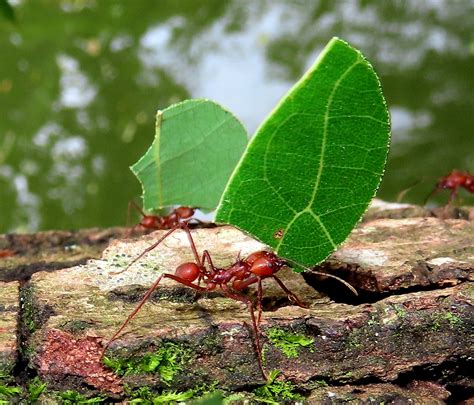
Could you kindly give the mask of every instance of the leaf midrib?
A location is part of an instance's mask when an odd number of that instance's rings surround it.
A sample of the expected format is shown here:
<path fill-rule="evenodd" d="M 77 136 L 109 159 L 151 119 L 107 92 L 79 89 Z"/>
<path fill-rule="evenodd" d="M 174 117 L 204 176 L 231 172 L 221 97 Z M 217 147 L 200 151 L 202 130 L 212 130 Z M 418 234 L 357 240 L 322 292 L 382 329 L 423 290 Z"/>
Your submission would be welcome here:
<path fill-rule="evenodd" d="M 301 215 L 308 213 L 316 220 L 323 231 L 326 237 L 333 247 L 336 248 L 337 246 L 326 227 L 317 214 L 311 208 L 314 202 L 315 201 L 321 178 L 322 171 L 324 167 L 324 161 L 326 150 L 326 143 L 328 136 L 328 130 L 329 112 L 334 96 L 342 81 L 350 72 L 353 68 L 362 62 L 358 54 L 356 61 L 344 71 L 336 82 L 328 98 L 324 116 L 324 120 L 323 133 L 321 145 L 321 156 L 312 195 L 306 207 L 293 217 L 293 218 L 284 229 L 283 236 L 279 241 L 275 249 L 278 251 L 285 239 L 285 237 L 292 226 Z"/>

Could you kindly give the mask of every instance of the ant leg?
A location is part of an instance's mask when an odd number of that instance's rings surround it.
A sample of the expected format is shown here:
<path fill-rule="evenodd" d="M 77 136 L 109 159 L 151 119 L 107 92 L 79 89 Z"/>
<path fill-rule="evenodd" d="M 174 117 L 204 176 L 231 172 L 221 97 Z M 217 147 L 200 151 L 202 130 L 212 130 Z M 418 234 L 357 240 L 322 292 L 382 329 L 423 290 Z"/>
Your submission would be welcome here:
<path fill-rule="evenodd" d="M 452 203 L 457 196 L 457 188 L 458 187 L 454 188 L 450 194 L 447 205 L 447 207 L 450 207 Z"/>
<path fill-rule="evenodd" d="M 128 203 L 127 218 L 127 226 L 131 225 L 130 224 L 131 213 L 131 209 L 134 208 L 144 217 L 146 216 L 145 212 L 143 210 L 136 202 L 132 200 Z"/>
<path fill-rule="evenodd" d="M 145 294 L 137 306 L 127 318 L 125 321 L 117 331 L 107 343 L 103 349 L 101 356 L 102 359 L 106 351 L 110 345 L 119 335 L 128 324 L 138 312 L 148 299 L 153 292 L 158 286 L 160 282 L 165 275 L 166 274 L 161 274 L 149 290 Z"/>
<path fill-rule="evenodd" d="M 116 339 L 125 328 L 128 324 L 135 316 L 150 297 L 151 295 L 156 289 L 163 278 L 169 278 L 174 280 L 182 284 L 197 290 L 200 291 L 206 291 L 206 289 L 202 287 L 196 285 L 190 282 L 175 275 L 167 273 L 163 273 L 165 274 L 160 275 L 151 287 L 147 291 L 140 301 L 137 306 L 127 318 L 121 326 L 117 331 L 107 343 L 103 349 L 101 357 L 103 357 L 106 351 L 112 342 L 116 340 Z"/>
<path fill-rule="evenodd" d="M 118 272 L 114 272 L 110 274 L 116 275 L 120 274 L 126 271 L 136 262 L 140 259 L 147 253 L 154 249 L 161 243 L 170 235 L 178 229 L 183 229 L 183 225 L 182 224 L 178 224 L 168 231 L 160 238 L 154 243 L 147 248 L 131 262 L 128 264 L 126 268 Z"/>
<path fill-rule="evenodd" d="M 242 302 L 246 304 L 249 310 L 251 317 L 253 328 L 255 340 L 255 345 L 257 353 L 258 364 L 264 378 L 268 381 L 268 377 L 265 371 L 263 366 L 262 357 L 263 357 L 261 344 L 258 331 L 259 331 L 256 320 L 254 308 L 251 300 L 244 296 L 230 292 L 226 284 L 221 284 L 222 291 L 225 296 L 232 299 Z"/>
<path fill-rule="evenodd" d="M 140 228 L 141 228 L 141 224 L 136 224 L 128 230 L 126 234 L 126 238 L 131 238 L 136 230 Z"/>
<path fill-rule="evenodd" d="M 346 281 L 335 275 L 318 271 L 312 269 L 299 264 L 293 261 L 287 259 L 287 262 L 290 263 L 296 267 L 301 268 L 306 274 L 313 275 L 318 275 L 328 277 L 334 279 L 338 281 L 349 289 L 350 289 L 353 294 L 357 296 L 358 296 L 357 290 L 350 284 Z M 285 291 L 286 286 L 282 287 L 281 279 L 280 281 L 275 275 L 272 275 L 279 284 L 281 288 Z"/>
<path fill-rule="evenodd" d="M 188 221 L 184 221 L 179 223 L 174 227 L 179 227 L 185 231 L 187 235 L 195 260 L 195 261 L 202 270 L 203 266 L 203 260 L 200 259 L 194 240 L 188 226 Z"/>
<path fill-rule="evenodd" d="M 259 326 L 261 321 L 262 311 L 263 287 L 262 289 L 262 280 L 259 276 L 258 280 L 257 291 L 257 309 L 258 313 L 257 318 L 257 326 Z"/>
<path fill-rule="evenodd" d="M 204 250 L 203 252 L 202 259 L 203 267 L 205 263 L 205 261 L 207 261 L 209 265 L 211 270 L 211 274 L 213 274 L 217 273 L 217 270 L 213 263 L 212 259 L 208 250 Z"/>
<path fill-rule="evenodd" d="M 259 277 L 255 276 L 252 276 L 248 278 L 240 283 L 239 283 L 238 287 L 233 287 L 233 289 L 239 291 L 243 290 L 248 287 L 252 284 L 258 282 Z"/>
<path fill-rule="evenodd" d="M 303 308 L 309 308 L 308 306 L 301 301 L 300 300 L 296 295 L 287 288 L 284 284 L 276 275 L 272 275 L 271 277 L 277 282 L 280 287 L 287 295 L 288 300 L 294 304 L 295 304 Z"/>

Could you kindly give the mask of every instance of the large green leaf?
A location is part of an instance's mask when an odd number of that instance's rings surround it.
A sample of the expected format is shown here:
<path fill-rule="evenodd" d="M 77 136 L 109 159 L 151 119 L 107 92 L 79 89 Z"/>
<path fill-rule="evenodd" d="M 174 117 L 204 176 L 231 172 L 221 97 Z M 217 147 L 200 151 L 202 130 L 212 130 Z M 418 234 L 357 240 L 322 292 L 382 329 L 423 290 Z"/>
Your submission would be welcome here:
<path fill-rule="evenodd" d="M 323 260 L 345 240 L 365 211 L 379 186 L 387 156 L 390 130 L 388 113 L 377 76 L 369 63 L 361 53 L 342 40 L 333 38 L 311 68 L 280 102 L 258 130 L 237 167 L 220 202 L 216 218 L 218 222 L 230 223 L 248 232 L 272 247 L 281 256 L 306 266 L 317 264 Z"/>
<path fill-rule="evenodd" d="M 155 139 L 150 148 L 140 160 L 131 167 L 132 172 L 137 176 L 143 187 L 143 203 L 146 211 L 173 205 L 180 205 L 211 209 L 216 207 L 228 180 L 247 145 L 247 133 L 241 123 L 230 113 L 214 102 L 203 99 L 185 101 L 171 106 L 162 111 L 158 111 L 157 118 Z"/>

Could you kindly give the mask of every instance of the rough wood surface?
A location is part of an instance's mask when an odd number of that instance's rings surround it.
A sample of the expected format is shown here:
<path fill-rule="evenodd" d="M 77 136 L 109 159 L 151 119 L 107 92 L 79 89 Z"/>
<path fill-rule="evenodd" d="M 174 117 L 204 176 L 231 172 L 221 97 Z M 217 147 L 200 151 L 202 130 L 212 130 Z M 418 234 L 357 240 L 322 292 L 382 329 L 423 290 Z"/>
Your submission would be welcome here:
<path fill-rule="evenodd" d="M 351 235 L 348 241 L 324 263 L 323 268 L 344 278 L 362 290 L 369 292 L 380 292 L 395 291 L 417 287 L 431 287 L 455 285 L 463 281 L 474 281 L 474 221 L 458 220 L 453 219 L 443 220 L 436 218 L 406 218 L 402 219 L 379 219 L 361 224 Z"/>
<path fill-rule="evenodd" d="M 363 294 L 355 303 L 350 292 L 339 284 L 335 289 L 323 288 L 329 281 L 319 278 L 306 283 L 303 277 L 286 269 L 281 271 L 285 284 L 311 307 L 305 310 L 291 305 L 276 285 L 266 281 L 261 337 L 265 347 L 265 367 L 282 371 L 277 381 L 293 383 L 296 391 L 305 396 L 307 403 L 366 403 L 371 397 L 381 401 L 399 400 L 414 403 L 442 403 L 455 399 L 467 399 L 474 388 L 472 381 L 474 337 L 474 277 L 474 221 L 467 219 L 442 219 L 421 208 L 397 208 L 380 205 L 373 208 L 344 245 L 321 268 L 345 278 Z M 41 245 L 30 257 L 27 243 L 11 258 L 0 259 L 0 274 L 7 272 L 11 280 L 17 268 L 20 280 L 26 274 L 20 270 L 27 268 L 34 274 L 21 286 L 22 308 L 22 332 L 19 338 L 25 347 L 19 358 L 48 383 L 49 390 L 73 389 L 92 395 L 102 392 L 120 399 L 125 384 L 131 389 L 142 386 L 184 392 L 204 383 L 228 392 L 246 392 L 249 398 L 257 398 L 254 389 L 265 383 L 258 369 L 248 311 L 245 306 L 223 297 L 217 292 L 202 296 L 165 278 L 150 303 L 146 305 L 107 353 L 111 358 L 136 359 L 158 350 L 166 343 L 176 344 L 187 353 L 182 366 L 171 382 L 163 380 L 158 373 L 130 373 L 120 378 L 100 363 L 101 348 L 136 305 L 140 298 L 161 272 L 172 272 L 178 263 L 192 259 L 185 234 L 179 231 L 125 273 L 113 275 L 160 236 L 159 232 L 133 239 L 114 239 L 100 257 L 105 241 L 115 235 L 123 235 L 125 230 L 100 232 L 93 230 L 75 239 L 82 246 L 80 264 L 70 267 L 67 253 L 74 234 L 59 234 L 55 243 L 53 233 L 47 234 L 52 244 L 40 245 L 31 238 L 32 247 Z M 231 264 L 237 257 L 262 248 L 261 244 L 230 227 L 193 230 L 198 249 L 209 249 L 217 266 Z M 11 296 L 2 293 L 0 304 L 3 322 L 8 322 L 10 355 L 0 357 L 0 370 L 17 361 L 15 329 L 18 283 L 0 283 Z M 291 358 L 271 338 L 272 330 L 313 339 L 312 344 L 295 348 L 296 356 Z M 55 262 L 63 264 L 65 268 L 53 271 L 48 262 L 48 251 Z M 5 345 L 0 324 L 0 352 Z M 9 235 L 9 243 L 0 247 L 8 250 L 14 246 Z M 396 219 L 380 218 L 381 212 Z M 85 264 L 85 257 L 96 257 Z M 251 288 L 248 293 L 252 297 L 256 292 Z"/>
<path fill-rule="evenodd" d="M 0 378 L 10 376 L 17 361 L 18 357 L 17 337 L 19 312 L 19 282 L 14 282 L 6 283 L 0 282 Z"/>

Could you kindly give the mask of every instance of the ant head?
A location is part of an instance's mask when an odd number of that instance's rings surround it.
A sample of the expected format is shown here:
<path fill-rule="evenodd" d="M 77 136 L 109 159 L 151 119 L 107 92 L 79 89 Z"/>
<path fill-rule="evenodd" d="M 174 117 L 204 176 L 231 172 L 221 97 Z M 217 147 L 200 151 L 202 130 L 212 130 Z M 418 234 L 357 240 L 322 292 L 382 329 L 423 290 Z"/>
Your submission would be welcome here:
<path fill-rule="evenodd" d="M 158 229 L 160 226 L 159 219 L 157 216 L 151 215 L 146 215 L 141 219 L 140 224 L 142 227 L 149 229 Z"/>
<path fill-rule="evenodd" d="M 272 252 L 263 251 L 259 251 L 250 255 L 246 260 L 246 262 L 250 267 L 249 271 L 254 274 L 263 277 L 271 276 L 281 269 L 286 263 L 285 261 L 281 259 Z"/>
<path fill-rule="evenodd" d="M 251 266 L 252 264 L 253 266 L 254 262 L 261 258 L 265 257 L 269 258 L 272 257 L 276 257 L 272 252 L 264 251 L 258 251 L 249 255 L 245 260 L 246 263 Z"/>
<path fill-rule="evenodd" d="M 195 211 L 195 209 L 190 207 L 179 207 L 174 210 L 178 217 L 182 219 L 186 219 L 191 217 L 194 215 Z"/>

